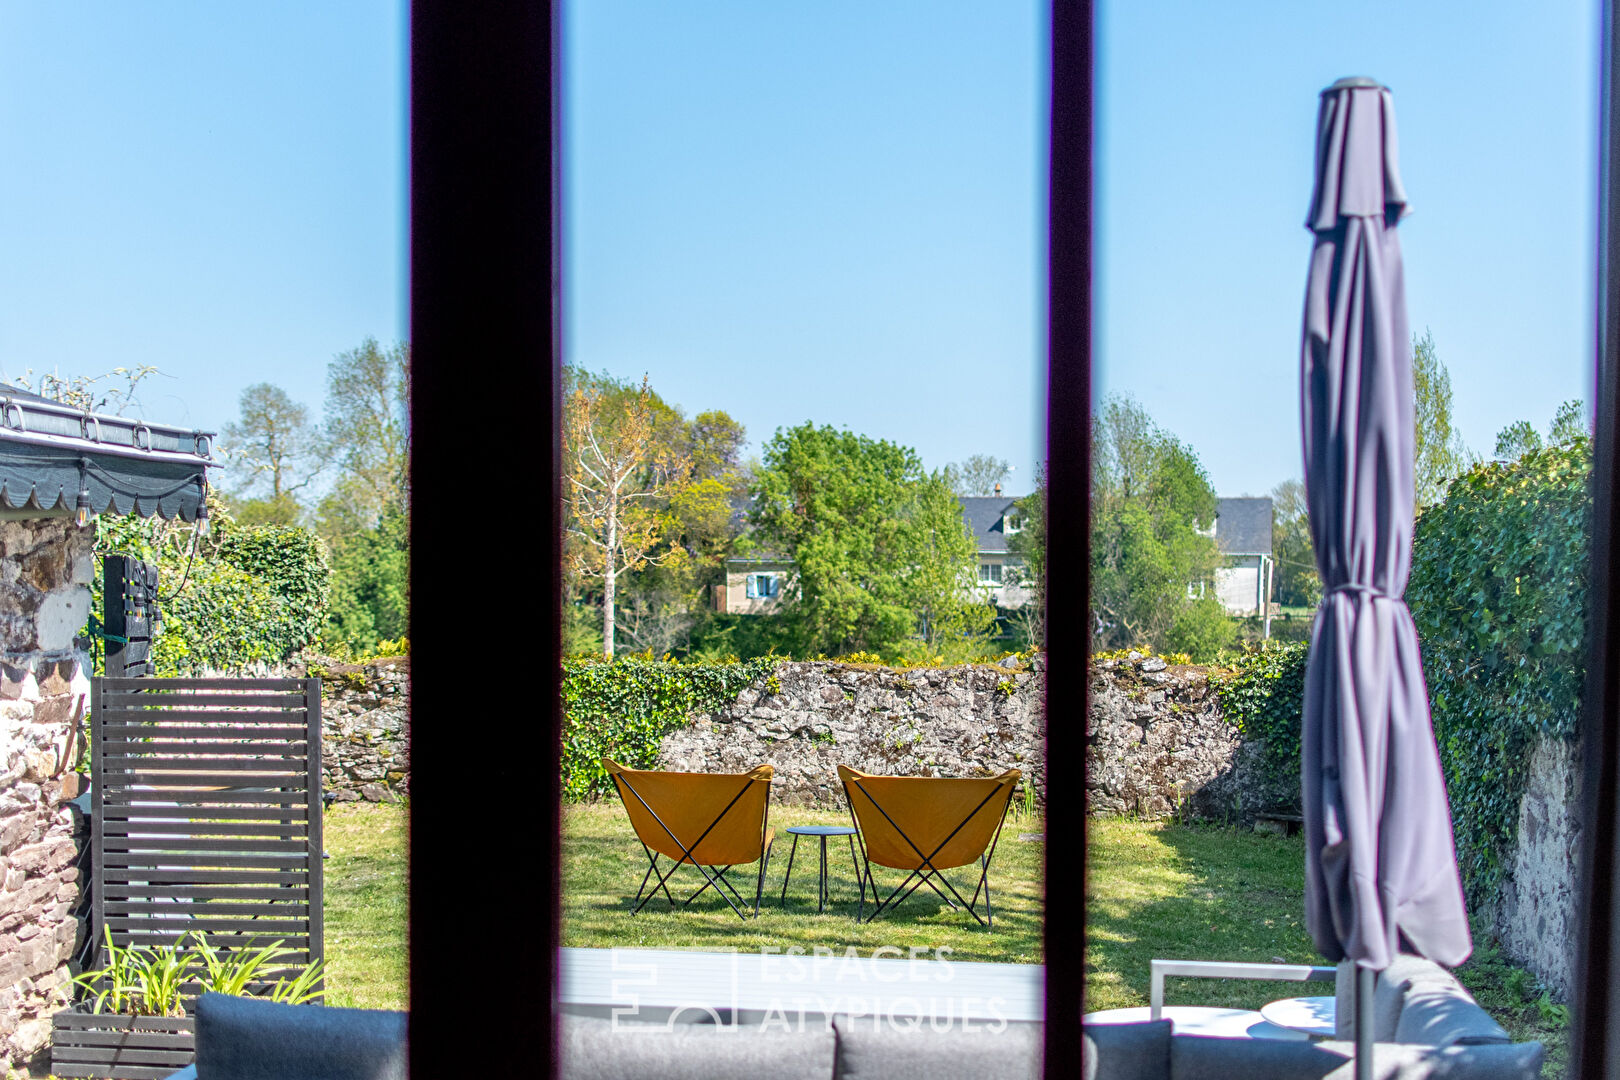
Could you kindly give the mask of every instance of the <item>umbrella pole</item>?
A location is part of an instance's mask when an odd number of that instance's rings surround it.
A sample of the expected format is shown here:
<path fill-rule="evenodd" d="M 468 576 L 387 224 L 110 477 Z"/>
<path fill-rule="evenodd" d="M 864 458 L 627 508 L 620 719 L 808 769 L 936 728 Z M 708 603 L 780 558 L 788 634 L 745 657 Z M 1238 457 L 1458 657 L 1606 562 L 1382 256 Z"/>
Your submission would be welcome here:
<path fill-rule="evenodd" d="M 1354 994 L 1355 1068 L 1355 1080 L 1371 1080 L 1373 1073 L 1373 1033 L 1371 1029 L 1376 972 L 1358 964 L 1354 967 L 1356 977 Z"/>

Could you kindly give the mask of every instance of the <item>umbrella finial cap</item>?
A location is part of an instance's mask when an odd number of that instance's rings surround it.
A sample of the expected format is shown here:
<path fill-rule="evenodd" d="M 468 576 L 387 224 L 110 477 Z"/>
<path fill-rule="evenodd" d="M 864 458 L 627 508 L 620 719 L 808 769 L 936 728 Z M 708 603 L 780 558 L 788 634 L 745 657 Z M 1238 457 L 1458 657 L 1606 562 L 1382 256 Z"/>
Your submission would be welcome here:
<path fill-rule="evenodd" d="M 1387 90 L 1388 88 L 1375 79 L 1364 76 L 1342 77 L 1320 93 L 1324 95 L 1347 89 L 1374 89 Z"/>

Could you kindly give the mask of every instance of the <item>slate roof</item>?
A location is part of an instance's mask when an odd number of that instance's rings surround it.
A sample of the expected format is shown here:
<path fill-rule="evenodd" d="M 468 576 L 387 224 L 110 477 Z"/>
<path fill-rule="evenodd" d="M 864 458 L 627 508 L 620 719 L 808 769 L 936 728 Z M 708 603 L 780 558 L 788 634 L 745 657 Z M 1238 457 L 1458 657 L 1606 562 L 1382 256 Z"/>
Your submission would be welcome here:
<path fill-rule="evenodd" d="M 1268 497 L 1256 498 L 1222 498 L 1217 500 L 1217 514 L 1215 526 L 1215 538 L 1221 554 L 1239 556 L 1272 554 L 1272 499 Z"/>
<path fill-rule="evenodd" d="M 1023 496 L 959 497 L 967 526 L 975 537 L 978 549 L 982 553 L 1002 553 L 1008 551 L 1004 529 L 1004 516 Z"/>

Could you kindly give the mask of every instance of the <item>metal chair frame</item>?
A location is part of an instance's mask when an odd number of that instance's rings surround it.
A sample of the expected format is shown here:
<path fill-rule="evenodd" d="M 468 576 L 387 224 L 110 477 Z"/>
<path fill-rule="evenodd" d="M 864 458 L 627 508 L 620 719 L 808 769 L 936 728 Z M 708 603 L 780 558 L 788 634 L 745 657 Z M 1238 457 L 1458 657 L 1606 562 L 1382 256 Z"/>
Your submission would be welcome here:
<path fill-rule="evenodd" d="M 907 899 L 925 883 L 954 911 L 959 904 L 982 926 L 993 929 L 993 914 L 988 877 L 988 868 L 999 840 L 1011 798 L 1010 784 L 1001 818 L 987 851 L 980 856 L 981 872 L 971 901 L 964 901 L 957 890 L 932 863 L 932 859 L 1000 792 L 994 789 L 930 852 L 925 854 L 860 782 L 856 780 L 845 783 L 846 803 L 859 840 L 862 864 L 862 892 L 856 922 L 869 921 Z M 871 864 L 848 791 L 849 782 L 854 784 L 922 860 L 922 865 L 912 870 L 880 904 L 877 899 L 880 894 L 871 869 Z M 865 885 L 870 884 L 875 907 L 871 915 L 864 917 Z M 983 918 L 975 909 L 981 889 L 985 900 Z M 935 882 L 945 886 L 955 901 L 943 893 Z"/>
<path fill-rule="evenodd" d="M 657 864 L 658 854 L 654 852 L 637 836 L 649 861 L 649 867 L 637 892 L 631 915 L 637 914 L 662 889 L 672 912 L 676 904 L 666 884 L 681 865 L 693 865 L 706 881 L 679 905 L 684 908 L 710 887 L 743 919 L 749 918 L 738 905 L 748 903 L 725 876 L 734 864 L 723 866 L 713 873 L 694 858 L 692 854 L 707 836 L 725 817 L 753 784 L 763 781 L 749 779 L 696 840 L 689 847 L 671 830 L 628 780 L 615 773 L 613 779 L 622 799 L 628 790 L 680 849 L 684 857 L 680 860 L 672 860 L 668 871 L 659 871 Z M 760 833 L 761 850 L 753 913 L 757 919 L 763 887 L 774 842 L 766 843 L 766 836 L 769 830 L 769 795 L 767 791 Z M 656 874 L 657 880 L 652 890 L 642 899 L 648 883 Z"/>

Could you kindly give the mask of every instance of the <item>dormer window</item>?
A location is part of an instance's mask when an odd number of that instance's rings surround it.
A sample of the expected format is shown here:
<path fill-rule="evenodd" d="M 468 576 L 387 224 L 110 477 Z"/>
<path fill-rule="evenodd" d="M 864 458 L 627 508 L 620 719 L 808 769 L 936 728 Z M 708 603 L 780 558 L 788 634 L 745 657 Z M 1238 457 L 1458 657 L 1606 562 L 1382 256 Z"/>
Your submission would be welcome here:
<path fill-rule="evenodd" d="M 1016 513 L 1007 513 L 1003 519 L 1003 530 L 1005 535 L 1012 535 L 1018 533 L 1021 528 L 1021 516 Z"/>

